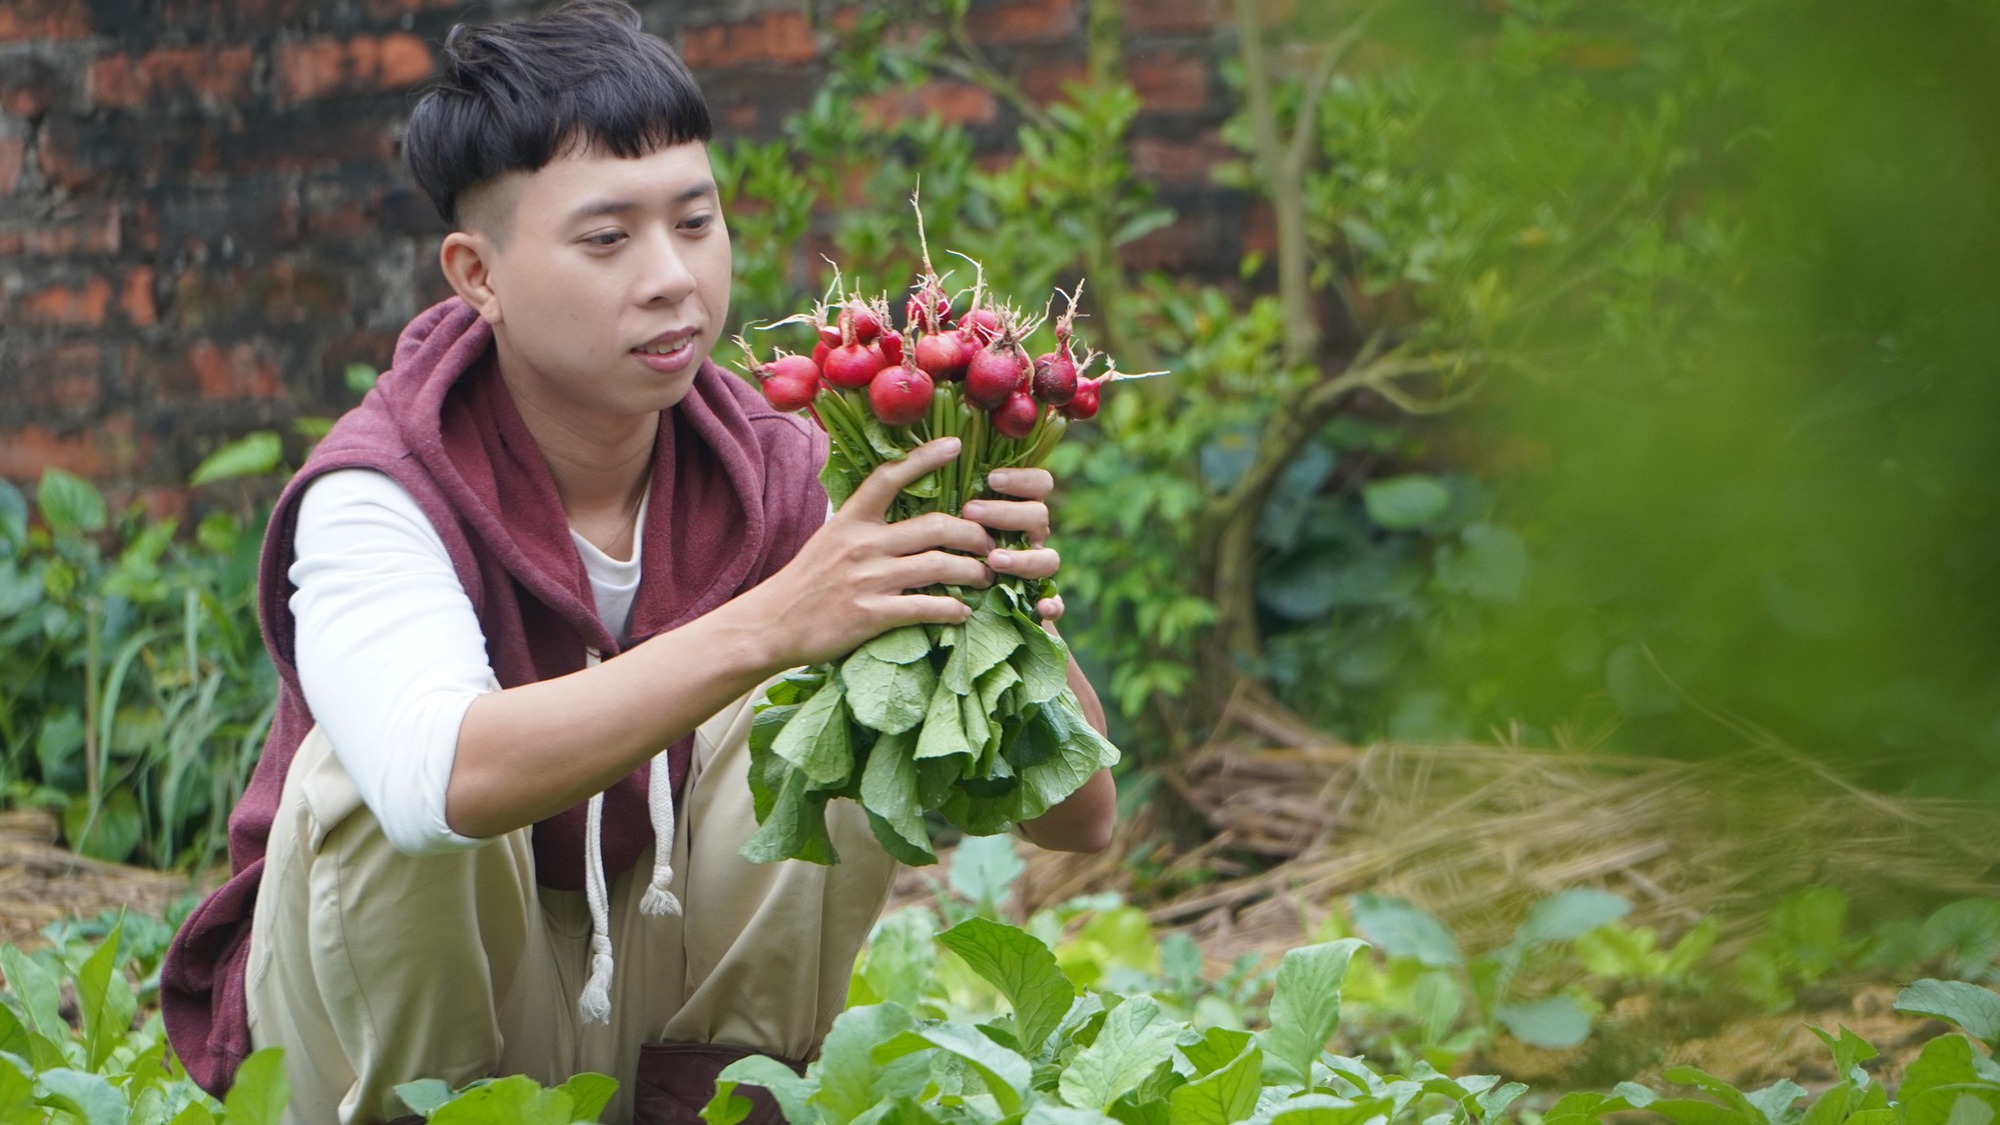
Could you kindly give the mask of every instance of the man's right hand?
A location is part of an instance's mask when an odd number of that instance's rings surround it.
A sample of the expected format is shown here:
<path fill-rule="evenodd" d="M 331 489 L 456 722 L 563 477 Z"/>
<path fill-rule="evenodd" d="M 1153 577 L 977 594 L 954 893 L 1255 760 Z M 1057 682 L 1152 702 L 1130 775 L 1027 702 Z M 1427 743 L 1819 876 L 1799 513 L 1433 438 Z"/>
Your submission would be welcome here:
<path fill-rule="evenodd" d="M 971 612 L 963 603 L 946 595 L 911 593 L 935 584 L 986 587 L 994 578 L 983 557 L 995 547 L 985 526 L 940 512 L 891 523 L 886 515 L 899 492 L 959 455 L 958 438 L 941 438 L 917 447 L 904 460 L 884 463 L 872 472 L 785 568 L 731 603 L 734 610 L 749 613 L 765 622 L 773 647 L 769 657 L 771 671 L 834 659 L 883 632 L 911 623 L 962 623 Z"/>

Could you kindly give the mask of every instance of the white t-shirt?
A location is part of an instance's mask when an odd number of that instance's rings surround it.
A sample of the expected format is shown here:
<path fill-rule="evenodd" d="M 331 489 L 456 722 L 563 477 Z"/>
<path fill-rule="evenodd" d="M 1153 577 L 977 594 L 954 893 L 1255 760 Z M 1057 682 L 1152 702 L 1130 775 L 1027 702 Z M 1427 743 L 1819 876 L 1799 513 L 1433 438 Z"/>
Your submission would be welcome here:
<path fill-rule="evenodd" d="M 453 833 L 445 819 L 446 793 L 462 719 L 475 697 L 499 688 L 489 663 L 480 624 L 440 536 L 408 492 L 384 474 L 358 468 L 327 473 L 311 483 L 300 501 L 290 578 L 296 589 L 289 602 L 295 621 L 295 660 L 305 700 L 393 847 L 412 855 L 474 847 L 484 842 Z M 598 615 L 614 635 L 624 635 L 641 574 L 639 535 L 630 560 L 614 560 L 571 530 L 593 590 Z"/>

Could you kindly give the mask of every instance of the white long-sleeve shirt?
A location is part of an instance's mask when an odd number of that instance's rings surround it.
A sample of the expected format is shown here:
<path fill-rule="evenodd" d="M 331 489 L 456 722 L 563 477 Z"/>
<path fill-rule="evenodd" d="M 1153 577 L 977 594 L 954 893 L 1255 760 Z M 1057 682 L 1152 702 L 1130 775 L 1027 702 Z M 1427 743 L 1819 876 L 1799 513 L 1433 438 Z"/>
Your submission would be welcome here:
<path fill-rule="evenodd" d="M 393 846 L 411 855 L 474 847 L 484 841 L 455 834 L 445 820 L 446 794 L 464 714 L 478 695 L 498 689 L 476 614 L 437 532 L 409 493 L 387 476 L 368 469 L 333 471 L 310 483 L 300 503 L 291 569 L 296 666 L 307 704 Z M 629 560 L 615 560 L 572 531 L 591 584 L 598 614 L 614 634 L 623 634 L 640 579 L 639 535 Z"/>

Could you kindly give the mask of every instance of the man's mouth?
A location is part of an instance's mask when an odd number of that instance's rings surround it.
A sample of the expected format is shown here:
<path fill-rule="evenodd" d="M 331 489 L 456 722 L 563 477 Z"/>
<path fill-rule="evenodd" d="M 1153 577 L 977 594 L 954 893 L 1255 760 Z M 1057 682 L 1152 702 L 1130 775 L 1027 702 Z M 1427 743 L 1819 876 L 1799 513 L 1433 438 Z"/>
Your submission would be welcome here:
<path fill-rule="evenodd" d="M 664 335 L 634 350 L 640 354 L 660 356 L 671 355 L 679 351 L 695 338 L 696 332 L 692 329 Z"/>

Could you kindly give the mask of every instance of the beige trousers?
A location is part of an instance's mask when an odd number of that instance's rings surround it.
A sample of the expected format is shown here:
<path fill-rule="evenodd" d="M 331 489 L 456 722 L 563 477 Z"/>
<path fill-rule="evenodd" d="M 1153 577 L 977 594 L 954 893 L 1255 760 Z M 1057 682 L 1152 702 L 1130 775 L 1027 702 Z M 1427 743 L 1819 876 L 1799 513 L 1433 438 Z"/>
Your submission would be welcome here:
<path fill-rule="evenodd" d="M 528 829 L 519 830 L 463 852 L 413 857 L 392 849 L 323 735 L 316 728 L 299 749 L 283 790 L 253 924 L 246 988 L 254 1045 L 286 1047 L 293 1125 L 369 1125 L 407 1113 L 392 1087 L 426 1076 L 460 1086 L 479 1077 L 523 1073 L 551 1086 L 582 1070 L 610 1074 L 621 1086 L 603 1121 L 629 1122 L 639 1046 L 656 1040 L 732 1044 L 795 1059 L 811 1058 L 844 1004 L 853 961 L 887 898 L 896 866 L 873 838 L 862 810 L 851 802 L 833 802 L 827 819 L 843 862 L 830 868 L 797 861 L 757 866 L 736 854 L 755 827 L 747 775 L 751 703 L 761 688 L 700 727 L 673 844 L 674 885 L 685 917 L 647 918 L 637 909 L 653 854 L 609 885 L 615 967 L 609 1025 L 583 1025 L 576 1009 L 588 968 L 589 915 L 583 895 L 537 887 Z"/>

